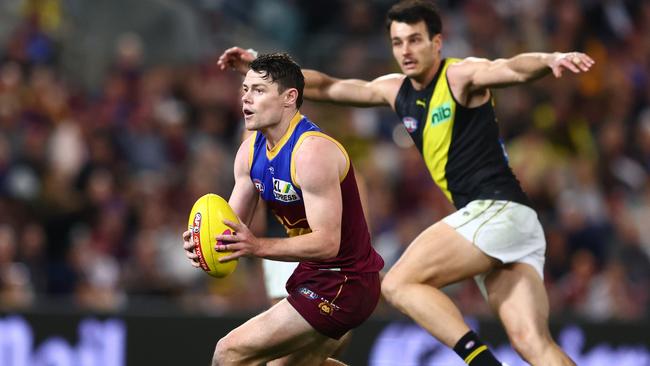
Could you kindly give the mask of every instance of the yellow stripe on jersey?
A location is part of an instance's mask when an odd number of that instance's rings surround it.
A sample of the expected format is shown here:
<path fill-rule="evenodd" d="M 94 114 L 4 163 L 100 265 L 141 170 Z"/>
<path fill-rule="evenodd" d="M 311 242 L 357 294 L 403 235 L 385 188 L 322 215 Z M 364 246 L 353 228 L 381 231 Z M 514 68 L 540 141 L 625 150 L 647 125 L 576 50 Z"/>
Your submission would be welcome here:
<path fill-rule="evenodd" d="M 350 160 L 346 150 L 340 143 L 331 137 L 319 131 L 307 131 L 302 134 L 297 141 L 293 149 L 291 157 L 290 169 L 292 182 L 296 187 L 300 188 L 300 185 L 296 182 L 295 161 L 294 159 L 296 152 L 306 137 L 315 136 L 324 138 L 334 143 L 341 150 L 345 157 L 346 161 L 346 167 L 344 173 L 339 177 L 341 183 L 344 180 L 348 173 L 350 166 Z"/>
<path fill-rule="evenodd" d="M 288 226 L 292 226 L 304 220 L 308 220 L 305 218 L 300 219 L 294 223 L 290 223 L 288 219 L 285 217 L 278 216 L 277 214 L 273 214 L 276 218 L 284 227 L 286 232 L 289 237 L 293 237 L 307 234 L 312 232 L 310 227 L 304 228 L 291 228 Z"/>
<path fill-rule="evenodd" d="M 293 237 L 307 234 L 312 232 L 310 227 L 304 228 L 292 228 L 288 227 L 308 219 L 304 218 L 299 220 L 294 223 L 290 223 L 286 217 L 282 217 L 275 214 L 274 215 L 276 218 L 284 227 L 286 232 L 289 237 Z"/>
<path fill-rule="evenodd" d="M 422 154 L 429 171 L 434 180 L 449 200 L 453 202 L 451 193 L 448 189 L 448 184 L 446 174 L 446 167 L 448 158 L 448 154 L 451 143 L 453 127 L 455 120 L 456 104 L 447 83 L 446 72 L 449 65 L 459 61 L 459 59 L 448 59 L 443 68 L 434 89 L 434 91 L 429 103 L 428 114 L 423 132 L 423 145 Z"/>
<path fill-rule="evenodd" d="M 255 143 L 257 135 L 257 131 L 254 131 L 251 136 L 250 138 L 249 153 L 249 158 L 248 165 L 249 171 L 251 170 L 253 162 L 255 146 Z"/>
<path fill-rule="evenodd" d="M 288 237 L 294 237 L 308 234 L 312 232 L 310 228 L 299 228 L 289 229 L 285 227 Z"/>
<path fill-rule="evenodd" d="M 294 116 L 290 122 L 288 129 L 278 142 L 273 148 L 269 149 L 267 144 L 266 153 L 268 160 L 271 160 L 277 156 L 280 151 L 285 144 L 292 135 L 296 127 L 300 121 L 303 117 L 298 111 Z"/>

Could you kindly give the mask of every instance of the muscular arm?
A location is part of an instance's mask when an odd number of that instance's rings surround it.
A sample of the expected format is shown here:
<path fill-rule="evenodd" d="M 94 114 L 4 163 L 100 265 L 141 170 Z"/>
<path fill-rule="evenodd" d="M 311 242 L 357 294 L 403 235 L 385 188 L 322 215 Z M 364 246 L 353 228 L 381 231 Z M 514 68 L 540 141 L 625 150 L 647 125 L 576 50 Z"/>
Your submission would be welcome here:
<path fill-rule="evenodd" d="M 253 136 L 250 136 L 241 144 L 236 155 L 234 166 L 235 183 L 229 200 L 229 204 L 243 223 L 250 226 L 258 199 L 258 193 L 250 178 L 249 159 L 249 151 Z"/>
<path fill-rule="evenodd" d="M 386 105 L 392 107 L 402 82 L 405 76 L 401 74 L 391 74 L 380 77 L 371 81 L 367 81 L 355 79 L 338 79 L 315 70 L 303 69 L 303 74 L 305 78 L 305 85 L 304 94 L 305 98 L 316 101 L 324 101 L 353 106 L 364 107 Z"/>
<path fill-rule="evenodd" d="M 315 70 L 302 69 L 305 79 L 304 98 L 316 101 L 324 101 L 353 106 L 365 107 L 385 105 L 392 107 L 402 82 L 405 76 L 401 74 L 389 74 L 370 81 L 354 79 L 338 79 Z M 217 63 L 222 70 L 229 68 L 235 70 L 243 75 L 248 71 L 250 63 L 256 58 L 249 50 L 245 50 L 239 47 L 233 47 L 226 50 L 220 57 Z"/>
<path fill-rule="evenodd" d="M 342 200 L 340 184 L 340 176 L 345 169 L 345 158 L 337 146 L 332 142 L 321 137 L 308 137 L 301 145 L 295 156 L 296 181 L 302 190 L 307 220 L 312 232 L 307 234 L 285 239 L 270 240 L 263 245 L 262 256 L 266 258 L 280 260 L 319 260 L 331 258 L 337 255 L 340 244 L 342 208 Z"/>
<path fill-rule="evenodd" d="M 469 104 L 474 96 L 485 97 L 488 93 L 486 89 L 504 87 L 529 82 L 542 77 L 552 72 L 557 77 L 561 77 L 564 70 L 567 69 L 574 73 L 587 72 L 595 62 L 588 55 L 576 52 L 568 53 L 559 53 L 523 53 L 508 59 L 501 59 L 491 60 L 476 58 L 468 58 L 449 67 L 447 75 L 452 90 L 459 101 Z"/>
<path fill-rule="evenodd" d="M 222 262 L 248 255 L 283 261 L 323 260 L 335 257 L 338 253 L 340 245 L 342 209 L 342 199 L 340 185 L 340 176 L 344 173 L 347 162 L 345 156 L 335 144 L 324 138 L 311 136 L 305 139 L 297 151 L 295 157 L 296 181 L 302 190 L 307 220 L 313 232 L 289 238 L 255 238 L 244 225 L 229 225 L 237 230 L 237 235 L 221 235 L 216 239 L 224 241 L 225 245 L 218 245 L 217 250 L 231 250 L 235 253 L 221 259 Z"/>

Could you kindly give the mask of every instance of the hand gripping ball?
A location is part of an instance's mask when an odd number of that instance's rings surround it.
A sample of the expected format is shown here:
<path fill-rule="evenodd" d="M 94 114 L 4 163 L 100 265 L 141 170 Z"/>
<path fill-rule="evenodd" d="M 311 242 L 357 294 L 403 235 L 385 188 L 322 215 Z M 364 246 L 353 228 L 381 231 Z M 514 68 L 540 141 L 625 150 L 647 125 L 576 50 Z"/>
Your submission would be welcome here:
<path fill-rule="evenodd" d="M 229 205 L 223 198 L 215 194 L 210 193 L 201 197 L 194 203 L 189 217 L 188 226 L 191 231 L 191 235 L 190 240 L 194 243 L 195 249 L 201 268 L 210 275 L 219 278 L 227 276 L 235 270 L 238 260 L 233 260 L 226 263 L 219 263 L 219 258 L 224 257 L 232 252 L 217 252 L 215 249 L 217 235 L 232 233 L 232 229 L 225 225 L 222 221 L 224 218 L 234 222 L 239 222 L 238 218 Z"/>

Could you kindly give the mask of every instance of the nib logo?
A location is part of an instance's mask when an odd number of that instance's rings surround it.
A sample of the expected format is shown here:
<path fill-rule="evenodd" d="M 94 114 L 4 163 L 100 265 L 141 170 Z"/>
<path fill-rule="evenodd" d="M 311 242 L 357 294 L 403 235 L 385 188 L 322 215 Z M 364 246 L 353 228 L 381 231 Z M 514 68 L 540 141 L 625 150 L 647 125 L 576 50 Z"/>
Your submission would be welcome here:
<path fill-rule="evenodd" d="M 452 115 L 451 106 L 449 102 L 448 102 L 432 110 L 431 120 L 432 126 L 446 121 L 450 119 Z"/>

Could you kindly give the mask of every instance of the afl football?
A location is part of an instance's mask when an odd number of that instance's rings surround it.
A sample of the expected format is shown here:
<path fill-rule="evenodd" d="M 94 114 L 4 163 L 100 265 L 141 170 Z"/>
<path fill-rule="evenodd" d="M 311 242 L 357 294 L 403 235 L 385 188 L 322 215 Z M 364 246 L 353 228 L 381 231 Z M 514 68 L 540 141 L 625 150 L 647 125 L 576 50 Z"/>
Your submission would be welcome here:
<path fill-rule="evenodd" d="M 210 275 L 219 278 L 227 276 L 235 270 L 238 260 L 233 260 L 226 263 L 219 263 L 219 258 L 224 257 L 232 252 L 217 252 L 215 249 L 217 235 L 232 233 L 232 229 L 225 225 L 221 220 L 226 219 L 235 222 L 239 222 L 238 218 L 227 202 L 221 197 L 215 194 L 210 193 L 201 197 L 194 203 L 189 217 L 188 226 L 191 231 L 191 240 L 194 244 L 195 249 L 201 268 Z"/>

